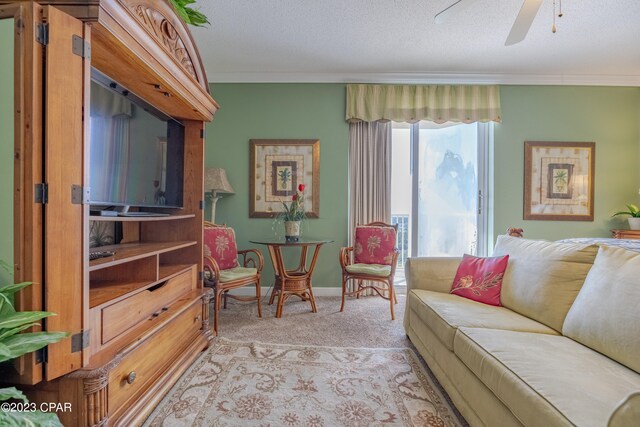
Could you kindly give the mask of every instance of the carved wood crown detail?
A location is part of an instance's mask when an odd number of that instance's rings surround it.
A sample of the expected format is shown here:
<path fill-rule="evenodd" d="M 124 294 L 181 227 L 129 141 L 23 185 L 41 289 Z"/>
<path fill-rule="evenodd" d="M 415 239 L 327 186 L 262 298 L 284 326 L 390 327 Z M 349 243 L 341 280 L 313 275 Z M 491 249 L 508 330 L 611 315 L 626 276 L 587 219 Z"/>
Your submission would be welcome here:
<path fill-rule="evenodd" d="M 188 73 L 198 80 L 192 61 L 183 41 L 175 27 L 164 15 L 157 10 L 144 5 L 137 4 L 130 7 L 135 16 L 149 31 L 155 37 L 182 66 Z"/>

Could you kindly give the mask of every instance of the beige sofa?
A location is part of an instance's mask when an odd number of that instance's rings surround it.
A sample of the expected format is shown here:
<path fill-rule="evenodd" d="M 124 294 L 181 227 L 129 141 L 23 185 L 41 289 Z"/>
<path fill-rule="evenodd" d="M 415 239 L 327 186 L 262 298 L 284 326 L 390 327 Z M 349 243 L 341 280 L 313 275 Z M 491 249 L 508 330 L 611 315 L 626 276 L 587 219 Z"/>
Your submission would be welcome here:
<path fill-rule="evenodd" d="M 494 255 L 510 254 L 501 294 L 501 307 L 482 304 L 449 293 L 459 259 L 411 258 L 406 265 L 408 292 L 404 323 L 406 333 L 450 396 L 455 405 L 471 426 L 640 426 L 640 253 L 612 247 L 538 241 L 506 236 L 499 236 Z"/>

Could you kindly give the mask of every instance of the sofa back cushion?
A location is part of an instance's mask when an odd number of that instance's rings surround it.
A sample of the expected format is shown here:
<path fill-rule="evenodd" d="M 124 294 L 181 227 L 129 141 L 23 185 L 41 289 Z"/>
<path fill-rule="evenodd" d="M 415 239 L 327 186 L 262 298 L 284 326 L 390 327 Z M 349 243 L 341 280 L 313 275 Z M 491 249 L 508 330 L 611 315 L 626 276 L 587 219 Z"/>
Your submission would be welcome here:
<path fill-rule="evenodd" d="M 602 246 L 589 273 L 583 286 L 569 312 L 563 326 L 563 334 L 599 352 L 640 373 L 640 253 L 630 251 L 620 248 Z"/>
<path fill-rule="evenodd" d="M 580 290 L 597 254 L 597 245 L 552 242 L 526 239 L 499 235 L 494 252 L 494 256 L 509 255 L 509 262 L 504 275 L 501 293 L 501 305 L 544 324 L 561 332 L 565 317 Z"/>

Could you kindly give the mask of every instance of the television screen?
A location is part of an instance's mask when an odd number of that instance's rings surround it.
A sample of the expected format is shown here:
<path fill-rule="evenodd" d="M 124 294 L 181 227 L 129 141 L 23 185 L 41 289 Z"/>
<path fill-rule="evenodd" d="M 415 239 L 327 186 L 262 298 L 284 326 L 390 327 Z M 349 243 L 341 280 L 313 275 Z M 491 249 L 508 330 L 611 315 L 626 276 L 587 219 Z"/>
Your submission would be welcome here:
<path fill-rule="evenodd" d="M 89 146 L 90 170 L 90 203 L 94 205 L 112 206 L 163 207 L 183 207 L 182 195 L 184 148 L 184 127 L 177 121 L 164 115 L 142 100 L 102 74 L 93 69 L 90 93 L 90 142 Z"/>

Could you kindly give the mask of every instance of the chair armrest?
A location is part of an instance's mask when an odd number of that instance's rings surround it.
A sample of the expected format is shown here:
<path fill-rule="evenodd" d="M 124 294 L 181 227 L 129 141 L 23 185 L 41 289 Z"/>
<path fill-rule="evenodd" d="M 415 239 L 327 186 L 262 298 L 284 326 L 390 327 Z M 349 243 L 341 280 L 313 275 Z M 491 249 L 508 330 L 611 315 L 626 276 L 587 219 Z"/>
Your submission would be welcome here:
<path fill-rule="evenodd" d="M 264 259 L 260 251 L 253 249 L 249 249 L 247 250 L 241 250 L 237 251 L 238 255 L 242 255 L 243 259 L 243 266 L 247 267 L 251 265 L 258 270 L 259 274 L 263 268 L 264 264 Z"/>
<path fill-rule="evenodd" d="M 205 274 L 208 270 L 211 275 L 211 277 L 210 281 L 214 283 L 215 283 L 220 276 L 220 269 L 216 260 L 210 256 L 206 255 L 204 255 L 205 260 L 209 262 L 211 266 L 211 268 L 205 261 L 203 268 L 205 272 Z"/>
<path fill-rule="evenodd" d="M 344 270 L 347 266 L 351 264 L 351 254 L 355 248 L 351 247 L 343 247 L 340 249 L 339 256 L 339 261 L 342 269 Z"/>
<path fill-rule="evenodd" d="M 405 264 L 405 272 L 407 284 L 407 293 L 413 289 L 420 289 L 445 293 L 449 293 L 461 258 L 408 258 Z"/>

